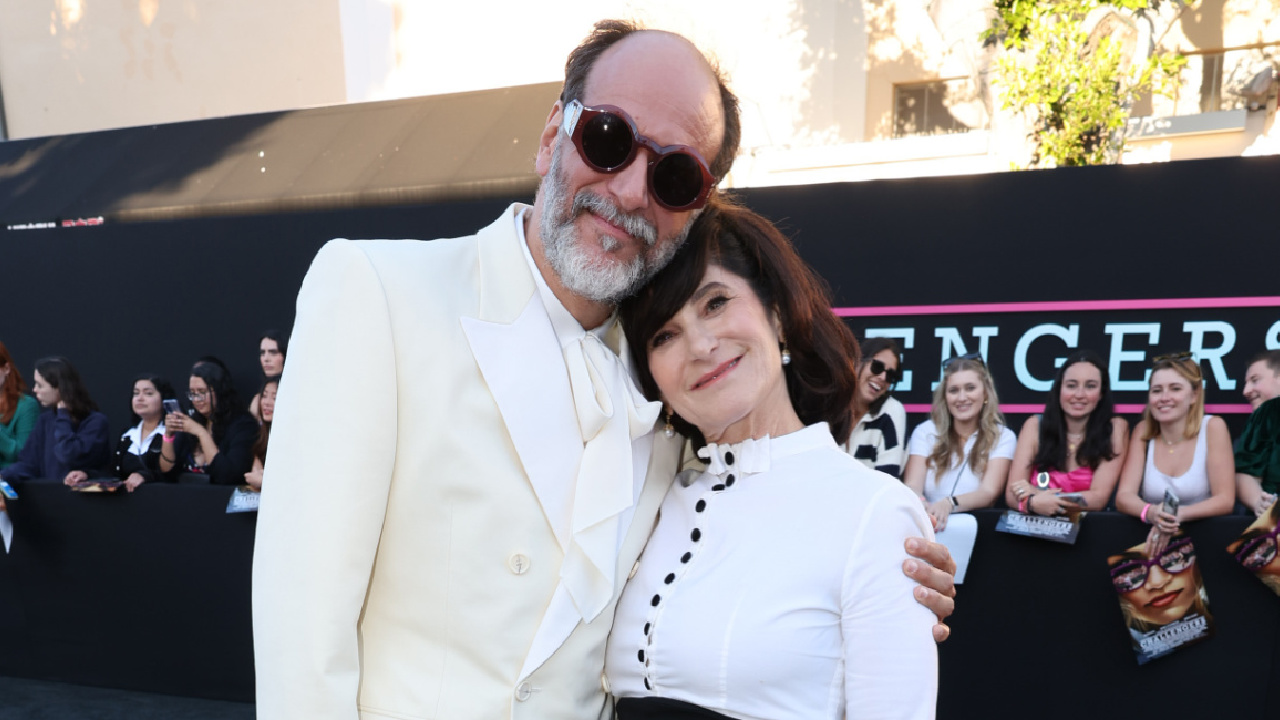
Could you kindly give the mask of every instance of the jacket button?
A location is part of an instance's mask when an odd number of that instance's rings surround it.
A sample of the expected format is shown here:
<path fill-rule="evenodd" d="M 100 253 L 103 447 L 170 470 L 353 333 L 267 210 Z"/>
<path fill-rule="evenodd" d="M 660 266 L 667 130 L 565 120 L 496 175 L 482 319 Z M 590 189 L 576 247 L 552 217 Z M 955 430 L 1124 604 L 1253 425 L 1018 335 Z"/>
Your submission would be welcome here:
<path fill-rule="evenodd" d="M 603 691 L 607 694 L 611 694 L 611 686 L 607 676 L 605 673 L 602 673 L 601 678 L 601 682 Z"/>
<path fill-rule="evenodd" d="M 522 702 L 526 701 L 531 697 L 533 690 L 530 682 L 526 681 L 516 687 L 514 695 L 516 700 Z"/>
<path fill-rule="evenodd" d="M 508 560 L 508 565 L 511 572 L 517 575 L 523 575 L 529 570 L 531 563 L 530 559 L 526 555 L 517 553 L 512 555 Z"/>

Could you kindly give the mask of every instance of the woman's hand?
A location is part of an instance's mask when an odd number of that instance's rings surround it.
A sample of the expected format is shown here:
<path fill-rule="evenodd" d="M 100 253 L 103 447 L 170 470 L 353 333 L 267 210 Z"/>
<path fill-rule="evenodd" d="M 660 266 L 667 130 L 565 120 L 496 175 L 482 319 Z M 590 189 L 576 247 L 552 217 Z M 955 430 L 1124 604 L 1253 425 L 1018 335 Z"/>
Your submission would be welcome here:
<path fill-rule="evenodd" d="M 1048 516 L 1054 516 L 1064 514 L 1068 509 L 1079 506 L 1062 500 L 1059 496 L 1061 490 L 1057 488 L 1050 488 L 1031 495 L 1027 505 L 1028 512 Z"/>
<path fill-rule="evenodd" d="M 948 498 L 943 498 L 938 501 L 927 505 L 927 511 L 933 521 L 936 533 L 945 530 L 947 520 L 952 510 L 951 500 Z"/>
<path fill-rule="evenodd" d="M 64 480 L 64 485 L 73 486 L 82 483 L 88 479 L 87 473 L 81 470 L 73 470 L 68 473 Z"/>
<path fill-rule="evenodd" d="M 1029 482 L 1025 480 L 1019 480 L 1010 484 L 1010 489 L 1016 498 L 1020 500 L 1033 491 L 1033 488 Z"/>
<path fill-rule="evenodd" d="M 1153 525 L 1148 535 L 1146 542 L 1146 554 L 1148 558 L 1156 558 L 1163 552 L 1173 534 L 1163 532 L 1158 526 Z"/>
<path fill-rule="evenodd" d="M 261 491 L 263 476 L 263 465 L 255 458 L 252 470 L 244 474 L 246 483 L 256 491 Z"/>
<path fill-rule="evenodd" d="M 145 482 L 145 478 L 138 472 L 133 473 L 125 480 L 124 485 L 128 492 L 132 492 L 139 486 Z"/>
<path fill-rule="evenodd" d="M 1260 517 L 1266 513 L 1272 505 L 1276 502 L 1277 496 L 1273 494 L 1262 492 L 1259 496 L 1252 509 L 1256 516 Z"/>
<path fill-rule="evenodd" d="M 166 432 L 172 434 L 183 432 L 193 435 L 199 438 L 205 437 L 208 433 L 207 429 L 197 421 L 182 414 L 178 413 L 171 413 L 165 417 L 165 422 Z"/>
<path fill-rule="evenodd" d="M 1148 511 L 1148 521 L 1157 529 L 1164 534 L 1171 537 L 1180 529 L 1180 522 L 1178 517 L 1165 511 L 1156 505 L 1152 505 Z"/>

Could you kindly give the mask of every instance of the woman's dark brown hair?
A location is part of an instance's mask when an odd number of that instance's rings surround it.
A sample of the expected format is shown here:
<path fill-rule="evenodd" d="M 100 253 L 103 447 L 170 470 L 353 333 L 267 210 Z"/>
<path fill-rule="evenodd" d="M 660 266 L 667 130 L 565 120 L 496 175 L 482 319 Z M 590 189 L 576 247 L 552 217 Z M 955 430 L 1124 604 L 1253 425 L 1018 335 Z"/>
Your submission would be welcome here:
<path fill-rule="evenodd" d="M 700 286 L 709 266 L 719 267 L 747 281 L 764 307 L 778 313 L 782 336 L 793 360 L 784 369 L 790 400 L 802 423 L 828 422 L 836 442 L 845 443 L 852 428 L 851 404 L 856 384 L 855 364 L 859 361 L 859 348 L 851 330 L 831 312 L 830 294 L 824 281 L 800 258 L 788 239 L 764 217 L 722 199 L 709 205 L 694 224 L 684 244 L 662 271 L 633 297 L 621 303 L 620 314 L 643 390 L 651 400 L 660 396 L 649 367 L 647 353 L 651 338 L 677 313 Z M 699 446 L 706 442 L 700 432 L 678 416 L 672 416 L 672 425 Z"/>
<path fill-rule="evenodd" d="M 83 422 L 91 412 L 95 412 L 99 409 L 92 399 L 74 366 L 65 357 L 47 357 L 36 361 L 35 369 L 49 386 L 58 391 L 61 402 L 65 404 L 70 415 L 76 423 Z"/>
<path fill-rule="evenodd" d="M 9 373 L 3 385 L 0 389 L 0 423 L 9 423 L 13 418 L 20 398 L 27 390 L 27 386 L 12 357 L 4 344 L 0 341 L 0 366 L 8 366 Z"/>

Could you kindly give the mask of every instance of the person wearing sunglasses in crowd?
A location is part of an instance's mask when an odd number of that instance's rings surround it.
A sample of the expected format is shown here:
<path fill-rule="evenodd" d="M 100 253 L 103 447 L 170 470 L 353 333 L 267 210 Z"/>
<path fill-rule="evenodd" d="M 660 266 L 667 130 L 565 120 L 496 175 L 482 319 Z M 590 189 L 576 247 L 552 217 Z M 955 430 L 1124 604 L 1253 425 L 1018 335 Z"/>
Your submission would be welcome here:
<path fill-rule="evenodd" d="M 318 253 L 300 291 L 290 346 L 289 378 L 280 385 L 256 538 L 253 591 L 258 713 L 263 718 L 349 718 L 362 709 L 397 717 L 599 718 L 607 709 L 607 694 L 601 683 L 603 650 L 620 585 L 648 536 L 683 449 L 679 440 L 653 431 L 658 411 L 632 384 L 614 308 L 668 261 L 732 164 L 741 137 L 737 100 L 697 48 L 677 35 L 604 20 L 567 59 L 564 85 L 537 143 L 535 169 L 543 179 L 531 206 L 515 204 L 475 236 L 427 242 L 333 240 Z M 933 587 L 918 593 L 940 615 L 951 613 L 950 574 L 917 561 L 912 575 Z M 954 567 L 943 548 L 926 542 L 917 552 L 946 571 Z"/>
<path fill-rule="evenodd" d="M 1253 573 L 1269 588 L 1280 596 L 1280 525 L 1280 503 L 1273 503 L 1268 510 L 1239 539 L 1228 546 L 1228 552 L 1246 569 Z"/>
<path fill-rule="evenodd" d="M 189 380 L 187 397 L 195 414 L 190 417 L 181 413 L 170 413 L 164 419 L 167 431 L 163 438 L 159 467 L 165 473 L 194 474 L 205 475 L 212 484 L 237 485 L 244 482 L 244 475 L 252 468 L 252 447 L 257 437 L 259 428 L 254 418 L 245 412 L 224 366 L 212 360 L 201 360 L 193 366 Z"/>
<path fill-rule="evenodd" d="M 853 430 L 843 449 L 868 467 L 898 477 L 902 475 L 902 465 L 905 458 L 906 422 L 905 410 L 901 403 L 890 395 L 891 388 L 901 377 L 901 354 L 895 341 L 889 338 L 870 338 L 863 341 L 861 347 L 861 359 L 857 367 L 857 390 L 854 395 L 853 415 L 857 420 Z"/>
<path fill-rule="evenodd" d="M 257 419 L 261 427 L 258 438 L 252 448 L 253 462 L 251 470 L 245 474 L 245 483 L 256 490 L 261 490 L 267 450 L 274 416 L 274 410 L 279 381 L 279 376 L 269 376 L 264 381 L 262 387 L 257 395 L 261 400 L 258 406 L 258 412 Z"/>
<path fill-rule="evenodd" d="M 1020 432 L 1009 476 L 1006 503 L 1022 512 L 1057 516 L 1077 507 L 1101 511 L 1109 502 L 1119 476 L 1128 440 L 1128 424 L 1114 415 L 1109 376 L 1106 365 L 1097 354 L 1089 350 L 1080 350 L 1069 355 L 1058 370 L 1047 400 L 1044 413 L 1027 419 Z M 1060 498 L 1061 493 L 1077 493 L 1083 496 L 1082 504 Z"/>
<path fill-rule="evenodd" d="M 0 477 L 6 480 L 51 480 L 73 485 L 107 472 L 110 459 L 107 417 L 98 410 L 75 368 L 65 357 L 48 357 L 35 363 L 33 393 L 43 409 L 17 461 L 0 471 Z"/>
<path fill-rule="evenodd" d="M 277 330 L 271 329 L 264 332 L 259 340 L 259 360 L 263 378 L 277 378 L 282 374 L 288 346 L 288 337 Z M 262 394 L 258 393 L 252 398 L 249 409 L 249 414 L 256 418 L 262 417 L 259 407 Z"/>
<path fill-rule="evenodd" d="M 0 470 L 17 461 L 20 453 L 35 426 L 40 413 L 39 403 L 27 393 L 27 386 L 22 375 L 5 345 L 0 341 Z"/>
<path fill-rule="evenodd" d="M 1194 614 L 1209 616 L 1208 604 L 1192 541 L 1188 538 L 1179 536 L 1157 552 L 1145 552 L 1146 545 L 1139 545 L 1123 553 L 1109 557 L 1108 562 L 1113 586 L 1119 595 L 1122 612 L 1131 633 L 1135 638 L 1141 638 L 1153 631 Z"/>
<path fill-rule="evenodd" d="M 176 393 L 168 380 L 152 372 L 138 377 L 133 383 L 130 407 L 131 427 L 120 438 L 116 452 L 116 475 L 122 481 L 127 491 L 132 492 L 144 483 L 165 481 L 169 477 L 160 469 L 160 458 L 163 442 L 162 438 L 166 433 L 163 402 L 167 400 L 176 400 Z"/>
<path fill-rule="evenodd" d="M 1234 449 L 1236 488 L 1238 497 L 1247 509 L 1257 516 L 1263 515 L 1275 502 L 1280 490 L 1280 399 L 1280 350 L 1273 350 L 1255 356 L 1247 369 L 1243 394 L 1250 403 L 1253 410 Z"/>
<path fill-rule="evenodd" d="M 1151 524 L 1148 539 L 1150 555 L 1157 555 L 1185 521 L 1231 513 L 1235 502 L 1232 447 L 1229 432 L 1223 419 L 1204 413 L 1203 377 L 1199 366 L 1189 352 L 1158 356 L 1154 359 L 1149 380 L 1148 403 L 1130 441 L 1116 496 L 1116 509 Z M 1176 515 L 1161 509 L 1167 489 L 1180 500 Z"/>

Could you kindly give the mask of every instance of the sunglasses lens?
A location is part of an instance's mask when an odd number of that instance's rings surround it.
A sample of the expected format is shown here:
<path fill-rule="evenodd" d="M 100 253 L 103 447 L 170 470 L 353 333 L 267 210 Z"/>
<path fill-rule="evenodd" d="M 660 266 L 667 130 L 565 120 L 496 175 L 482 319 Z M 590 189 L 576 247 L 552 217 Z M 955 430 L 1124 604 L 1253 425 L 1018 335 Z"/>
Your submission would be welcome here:
<path fill-rule="evenodd" d="M 879 375 L 885 371 L 885 365 L 879 360 L 873 359 L 870 364 L 870 370 L 872 375 Z"/>
<path fill-rule="evenodd" d="M 1252 571 L 1255 571 L 1269 564 L 1275 557 L 1277 553 L 1277 543 L 1275 538 L 1267 538 L 1262 542 L 1251 548 L 1245 553 L 1241 561 L 1245 568 Z"/>
<path fill-rule="evenodd" d="M 1112 581 L 1115 588 L 1118 592 L 1125 593 L 1130 592 L 1139 588 L 1145 583 L 1147 574 L 1145 566 L 1134 564 L 1113 571 Z"/>
<path fill-rule="evenodd" d="M 581 147 L 584 159 L 601 170 L 613 170 L 626 164 L 634 148 L 633 137 L 629 126 L 623 119 L 611 113 L 603 112 L 591 117 L 582 129 L 581 138 Z"/>
<path fill-rule="evenodd" d="M 693 156 L 683 152 L 673 152 L 663 156 L 653 168 L 652 177 L 653 190 L 658 199 L 667 206 L 674 208 L 685 207 L 695 202 L 703 191 L 703 177 L 700 164 Z"/>

